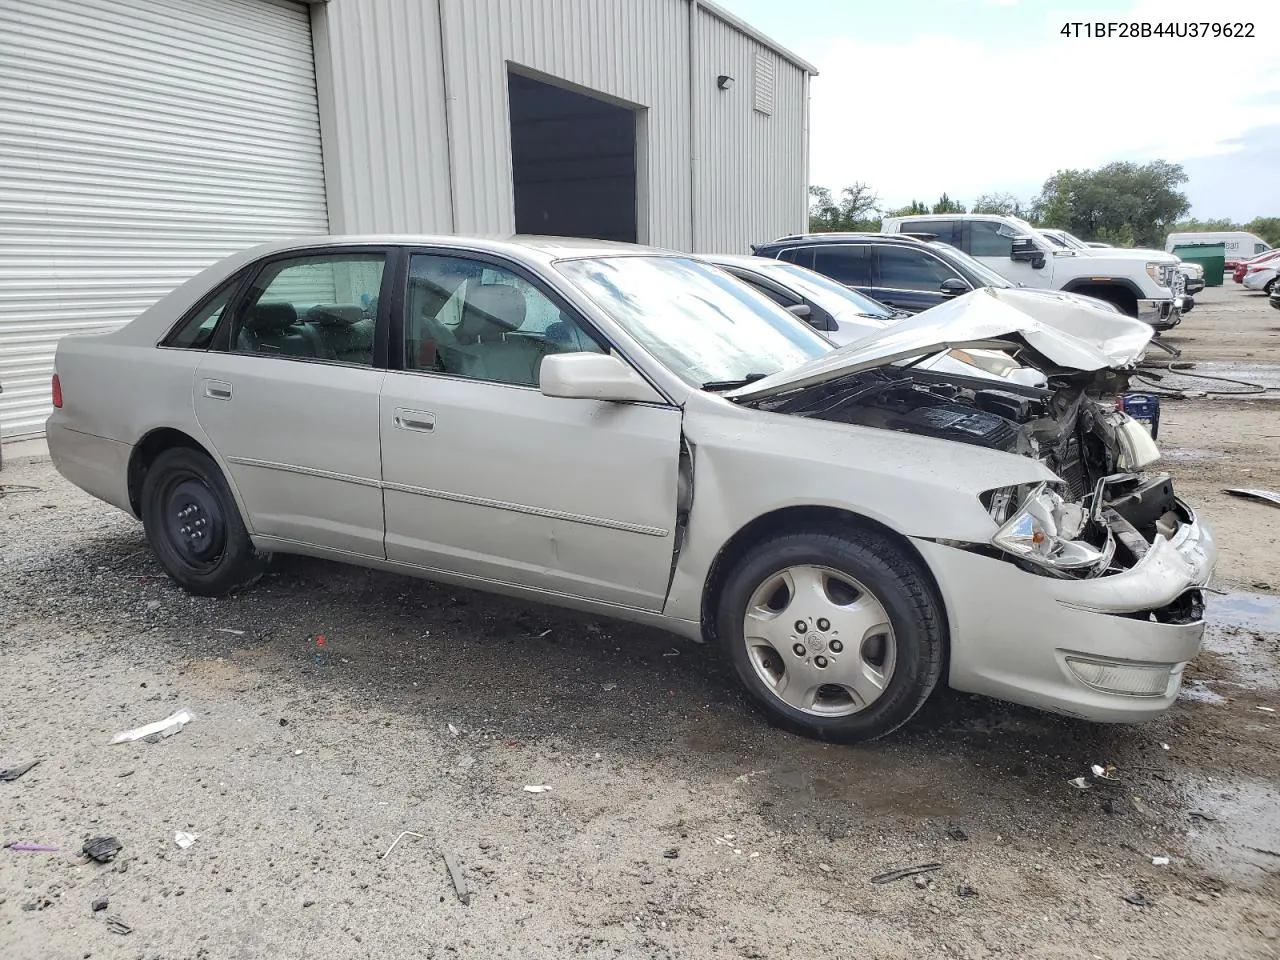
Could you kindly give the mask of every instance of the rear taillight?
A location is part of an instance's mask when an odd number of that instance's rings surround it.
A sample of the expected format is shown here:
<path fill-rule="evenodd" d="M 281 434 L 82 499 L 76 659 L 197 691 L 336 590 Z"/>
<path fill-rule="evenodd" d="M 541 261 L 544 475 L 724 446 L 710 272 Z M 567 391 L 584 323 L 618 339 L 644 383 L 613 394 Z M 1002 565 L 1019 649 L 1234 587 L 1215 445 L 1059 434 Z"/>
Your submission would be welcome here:
<path fill-rule="evenodd" d="M 59 375 L 55 373 L 52 378 L 52 401 L 54 408 L 62 409 L 63 403 L 63 398 Z"/>

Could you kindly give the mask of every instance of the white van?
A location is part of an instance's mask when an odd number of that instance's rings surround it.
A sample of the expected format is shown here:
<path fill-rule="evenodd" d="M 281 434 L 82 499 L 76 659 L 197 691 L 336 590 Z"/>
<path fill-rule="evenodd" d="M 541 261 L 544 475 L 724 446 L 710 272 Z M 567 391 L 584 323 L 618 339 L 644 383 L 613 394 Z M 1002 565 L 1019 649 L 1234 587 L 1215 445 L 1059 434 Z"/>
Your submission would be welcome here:
<path fill-rule="evenodd" d="M 1255 235 L 1247 232 L 1236 231 L 1234 232 L 1198 232 L 1172 233 L 1167 236 L 1165 248 L 1166 252 L 1172 252 L 1174 246 L 1196 243 L 1224 243 L 1226 260 L 1246 260 L 1272 249 L 1271 245 Z"/>

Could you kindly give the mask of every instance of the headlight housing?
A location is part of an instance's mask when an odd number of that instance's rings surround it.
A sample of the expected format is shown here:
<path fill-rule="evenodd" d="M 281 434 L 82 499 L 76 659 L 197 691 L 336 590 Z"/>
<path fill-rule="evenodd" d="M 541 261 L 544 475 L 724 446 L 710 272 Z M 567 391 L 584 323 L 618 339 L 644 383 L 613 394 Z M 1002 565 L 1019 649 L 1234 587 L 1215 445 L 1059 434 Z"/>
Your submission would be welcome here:
<path fill-rule="evenodd" d="M 1170 280 L 1169 276 L 1171 272 L 1166 264 L 1156 261 L 1146 262 L 1146 271 L 1151 279 L 1160 286 L 1169 286 Z"/>
<path fill-rule="evenodd" d="M 1093 576 L 1105 570 L 1114 552 L 1114 541 L 1108 529 L 1103 531 L 1102 546 L 1097 546 L 1082 538 L 1091 522 L 1088 511 L 1078 504 L 1069 503 L 1045 482 L 1029 488 L 1025 485 L 989 491 L 981 497 L 990 514 L 1000 526 L 991 541 L 994 546 L 1011 556 L 1059 576 Z"/>

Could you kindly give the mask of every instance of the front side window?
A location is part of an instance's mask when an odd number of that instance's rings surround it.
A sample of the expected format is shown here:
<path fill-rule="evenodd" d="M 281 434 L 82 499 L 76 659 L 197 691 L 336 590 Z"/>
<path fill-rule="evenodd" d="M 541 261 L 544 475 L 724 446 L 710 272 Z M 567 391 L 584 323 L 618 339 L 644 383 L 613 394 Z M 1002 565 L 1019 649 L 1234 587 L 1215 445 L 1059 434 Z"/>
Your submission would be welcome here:
<path fill-rule="evenodd" d="M 255 279 L 231 331 L 231 352 L 372 366 L 378 301 L 385 265 L 385 255 L 379 252 L 308 256 L 278 260 L 267 264 Z"/>
<path fill-rule="evenodd" d="M 957 272 L 927 251 L 903 246 L 883 246 L 878 248 L 880 280 L 879 286 L 886 288 L 937 292 L 945 280 L 957 277 Z"/>
<path fill-rule="evenodd" d="M 606 351 L 583 325 L 534 284 L 512 270 L 479 261 L 446 255 L 414 254 L 410 260 L 405 323 L 405 368 L 536 388 L 542 359 L 547 354 Z"/>
<path fill-rule="evenodd" d="M 762 377 L 791 368 L 832 350 L 831 344 L 785 310 L 717 268 L 688 258 L 671 256 L 620 256 L 559 261 L 555 267 L 659 361 L 692 386 L 727 383 Z"/>
<path fill-rule="evenodd" d="M 1271 249 L 1266 243 L 1258 242 L 1254 244 L 1254 254 L 1257 255 L 1266 252 Z"/>
<path fill-rule="evenodd" d="M 1012 244 L 1015 237 L 1019 235 L 1014 228 L 997 221 L 986 221 L 976 220 L 971 222 L 970 253 L 976 257 L 997 257 L 1008 258 L 1012 251 Z"/>
<path fill-rule="evenodd" d="M 815 248 L 813 270 L 845 285 L 866 287 L 871 286 L 868 249 L 866 245 L 835 244 Z"/>

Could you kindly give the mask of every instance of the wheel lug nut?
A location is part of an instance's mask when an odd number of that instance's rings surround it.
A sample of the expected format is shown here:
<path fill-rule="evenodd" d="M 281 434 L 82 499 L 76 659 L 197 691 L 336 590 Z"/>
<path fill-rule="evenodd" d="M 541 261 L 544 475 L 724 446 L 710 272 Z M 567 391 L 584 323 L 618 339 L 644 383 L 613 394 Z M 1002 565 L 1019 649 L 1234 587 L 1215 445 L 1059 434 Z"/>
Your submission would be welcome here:
<path fill-rule="evenodd" d="M 815 657 L 814 664 L 819 668 L 824 668 L 827 666 L 828 662 L 826 658 L 822 656 Z"/>
<path fill-rule="evenodd" d="M 800 643 L 796 643 L 793 647 L 793 652 L 798 656 L 804 656 L 806 652 L 806 649 L 804 645 Z"/>
<path fill-rule="evenodd" d="M 824 618 L 820 618 L 817 622 L 817 626 L 819 630 L 824 631 L 828 630 L 830 628 L 830 624 L 828 620 Z"/>
<path fill-rule="evenodd" d="M 838 653 L 842 651 L 844 645 L 838 640 L 832 640 L 829 645 L 831 652 Z"/>
<path fill-rule="evenodd" d="M 802 620 L 797 620 L 795 623 L 795 628 L 796 632 L 800 633 L 804 633 L 807 629 L 807 624 Z"/>

